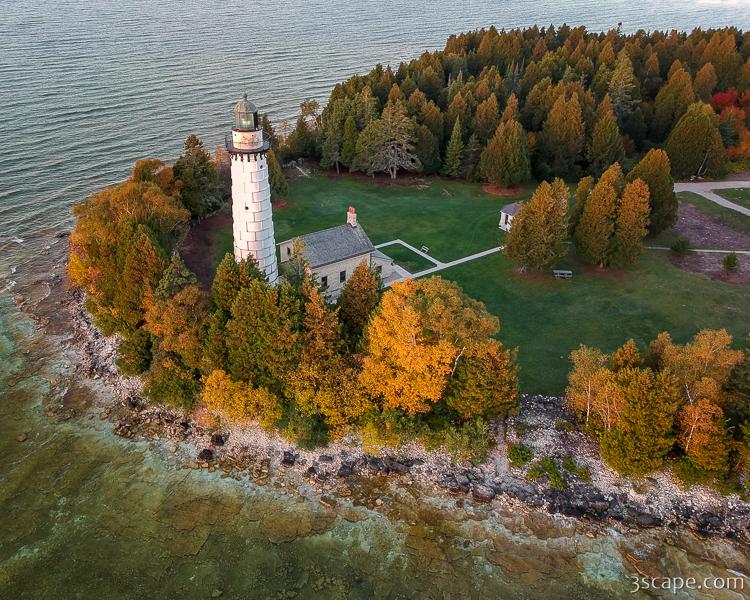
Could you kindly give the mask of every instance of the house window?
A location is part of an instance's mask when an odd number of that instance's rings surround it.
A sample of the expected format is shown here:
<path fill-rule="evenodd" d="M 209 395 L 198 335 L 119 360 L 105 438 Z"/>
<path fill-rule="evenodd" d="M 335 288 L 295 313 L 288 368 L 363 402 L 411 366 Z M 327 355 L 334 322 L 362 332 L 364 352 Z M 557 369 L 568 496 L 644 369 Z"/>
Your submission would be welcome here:
<path fill-rule="evenodd" d="M 291 256 L 292 253 L 291 246 L 287 246 L 286 248 L 286 252 L 288 257 Z"/>
<path fill-rule="evenodd" d="M 382 273 L 382 265 L 378 265 L 375 267 L 375 271 L 378 275 Z"/>
<path fill-rule="evenodd" d="M 323 289 L 327 289 L 328 285 L 328 278 L 327 276 L 323 276 L 321 279 L 321 286 Z"/>
<path fill-rule="evenodd" d="M 340 271 L 340 276 L 339 274 L 340 280 L 341 284 L 342 283 L 346 281 L 346 271 L 344 270 L 342 271 Z"/>

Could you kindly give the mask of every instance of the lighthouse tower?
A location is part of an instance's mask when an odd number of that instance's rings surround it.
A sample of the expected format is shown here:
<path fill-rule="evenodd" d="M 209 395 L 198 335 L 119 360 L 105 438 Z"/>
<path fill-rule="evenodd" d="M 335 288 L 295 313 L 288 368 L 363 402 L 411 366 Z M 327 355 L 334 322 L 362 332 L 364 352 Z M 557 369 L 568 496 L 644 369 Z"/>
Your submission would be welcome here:
<path fill-rule="evenodd" d="M 268 282 L 273 285 L 277 282 L 278 275 L 267 158 L 270 145 L 263 140 L 263 134 L 255 105 L 248 101 L 246 93 L 243 99 L 238 102 L 234 109 L 234 125 L 231 132 L 226 138 L 226 147 L 231 159 L 232 203 L 234 247 L 234 256 L 238 262 L 250 256 L 254 257 L 260 269 L 266 274 Z"/>

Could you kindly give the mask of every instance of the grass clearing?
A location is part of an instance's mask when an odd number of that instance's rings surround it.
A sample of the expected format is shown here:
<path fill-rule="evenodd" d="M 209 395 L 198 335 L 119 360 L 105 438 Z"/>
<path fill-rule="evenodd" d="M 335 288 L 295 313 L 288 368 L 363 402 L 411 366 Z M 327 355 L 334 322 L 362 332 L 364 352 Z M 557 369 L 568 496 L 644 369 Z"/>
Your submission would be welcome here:
<path fill-rule="evenodd" d="M 500 252 L 441 271 L 438 275 L 457 282 L 469 295 L 484 302 L 489 310 L 500 318 L 502 341 L 519 348 L 520 382 L 524 393 L 560 394 L 566 385 L 570 352 L 582 343 L 611 352 L 631 337 L 643 347 L 662 331 L 669 331 L 677 342 L 685 342 L 702 328 L 728 328 L 738 346 L 743 344 L 750 329 L 750 286 L 712 280 L 707 276 L 678 269 L 671 264 L 669 251 L 647 251 L 635 267 L 624 272 L 602 271 L 580 264 L 570 256 L 558 266 L 574 270 L 573 280 L 555 280 L 551 274 L 518 275 L 511 261 Z M 496 198 L 483 193 L 479 185 L 433 179 L 425 180 L 427 190 L 407 185 L 388 186 L 344 177 L 334 178 L 302 176 L 290 184 L 289 204 L 274 214 L 277 241 L 344 223 L 347 206 L 355 206 L 363 226 L 375 245 L 398 238 L 418 248 L 426 244 L 434 257 L 443 263 L 497 246 L 505 237 L 497 228 L 500 208 L 511 201 L 530 197 L 531 187 L 515 198 Z M 708 212 L 746 221 L 744 230 L 750 230 L 750 219 L 693 194 L 681 193 L 680 199 Z M 231 247 L 231 226 L 212 234 L 216 261 Z"/>
<path fill-rule="evenodd" d="M 750 188 L 738 188 L 734 189 L 724 189 L 714 190 L 716 194 L 734 203 L 744 207 L 750 209 Z"/>

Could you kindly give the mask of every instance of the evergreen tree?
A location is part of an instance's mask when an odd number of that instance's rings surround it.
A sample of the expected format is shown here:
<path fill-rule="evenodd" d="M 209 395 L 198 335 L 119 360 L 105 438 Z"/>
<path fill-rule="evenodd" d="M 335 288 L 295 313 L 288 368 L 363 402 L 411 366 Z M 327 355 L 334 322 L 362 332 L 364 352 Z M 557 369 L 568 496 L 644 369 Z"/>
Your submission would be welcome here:
<path fill-rule="evenodd" d="M 668 372 L 655 373 L 649 369 L 641 369 L 629 367 L 618 371 L 615 375 L 616 383 L 622 395 L 623 403 L 622 412 L 615 427 L 604 432 L 601 438 L 601 456 L 612 468 L 625 475 L 642 476 L 660 467 L 665 456 L 674 443 L 673 428 L 676 410 L 679 403 L 679 389 L 675 380 Z"/>
<path fill-rule="evenodd" d="M 230 373 L 236 380 L 251 382 L 257 387 L 263 387 L 275 392 L 281 391 L 286 377 L 298 360 L 298 335 L 294 328 L 294 321 L 288 310 L 280 301 L 280 290 L 258 281 L 253 281 L 246 287 L 240 290 L 232 306 L 231 315 L 226 327 L 227 335 L 228 362 Z"/>
<path fill-rule="evenodd" d="M 276 157 L 276 153 L 272 149 L 268 151 L 267 160 L 269 175 L 269 181 L 271 192 L 271 196 L 273 200 L 285 199 L 288 194 L 288 187 L 287 182 L 280 164 Z"/>
<path fill-rule="evenodd" d="M 575 166 L 579 159 L 584 147 L 584 136 L 585 132 L 580 103 L 577 93 L 574 93 L 570 100 L 566 100 L 564 95 L 560 95 L 554 104 L 544 124 L 541 137 L 543 156 L 552 174 L 559 176 L 568 176 L 575 171 Z"/>
<path fill-rule="evenodd" d="M 354 270 L 351 277 L 345 284 L 338 299 L 339 317 L 349 338 L 356 344 L 362 336 L 366 325 L 377 305 L 380 286 L 380 282 L 378 278 L 363 260 Z"/>
<path fill-rule="evenodd" d="M 479 165 L 482 149 L 477 135 L 473 133 L 469 138 L 464 151 L 463 176 L 469 181 L 476 181 L 479 177 Z"/>
<path fill-rule="evenodd" d="M 496 96 L 492 93 L 489 97 L 478 105 L 474 119 L 474 131 L 477 135 L 481 143 L 486 143 L 494 133 L 500 121 L 500 115 Z"/>
<path fill-rule="evenodd" d="M 228 362 L 226 342 L 226 324 L 229 315 L 221 309 L 217 309 L 208 319 L 206 332 L 203 344 L 201 362 L 201 372 L 206 375 L 210 374 L 213 370 L 221 370 L 226 371 L 228 368 Z"/>
<path fill-rule="evenodd" d="M 586 203 L 595 183 L 595 179 L 588 175 L 580 180 L 576 188 L 575 195 L 575 199 L 568 216 L 568 232 L 572 236 L 579 222 Z"/>
<path fill-rule="evenodd" d="M 361 133 L 358 140 L 355 164 L 370 175 L 376 172 L 385 172 L 389 174 L 391 179 L 395 179 L 399 170 L 416 171 L 421 168 L 421 163 L 413 151 L 414 137 L 414 124 L 404 113 L 402 103 L 388 104 L 383 111 L 381 118 L 371 122 Z"/>
<path fill-rule="evenodd" d="M 357 141 L 359 134 L 354 116 L 349 115 L 344 122 L 344 126 L 341 153 L 341 161 L 344 166 L 351 168 L 355 157 Z"/>
<path fill-rule="evenodd" d="M 657 234 L 671 227 L 676 223 L 678 204 L 676 195 L 674 191 L 674 182 L 672 177 L 669 157 L 665 151 L 660 149 L 651 149 L 627 176 L 627 181 L 642 180 L 647 184 L 650 194 L 650 204 L 649 233 Z"/>
<path fill-rule="evenodd" d="M 488 340 L 488 342 L 479 346 L 464 354 L 458 362 L 445 393 L 446 404 L 464 419 L 475 419 L 480 418 L 491 420 L 506 415 L 517 406 L 518 390 L 518 370 L 516 366 L 516 352 L 504 347 L 498 340 Z"/>
<path fill-rule="evenodd" d="M 592 172 L 598 176 L 612 164 L 616 162 L 621 162 L 625 157 L 624 146 L 616 118 L 610 104 L 609 97 L 605 96 L 599 111 L 601 115 L 594 126 L 591 143 L 589 147 L 588 156 Z"/>
<path fill-rule="evenodd" d="M 515 93 L 512 93 L 509 97 L 507 101 L 506 106 L 502 114 L 501 122 L 506 123 L 512 120 L 519 121 L 519 103 Z"/>
<path fill-rule="evenodd" d="M 414 151 L 415 155 L 422 165 L 422 172 L 426 174 L 434 174 L 440 171 L 442 164 L 438 139 L 433 134 L 429 128 L 423 125 L 416 125 L 414 129 L 414 138 L 415 136 Z"/>
<path fill-rule="evenodd" d="M 462 163 L 464 146 L 462 141 L 461 122 L 459 117 L 455 123 L 451 137 L 447 148 L 444 162 L 442 172 L 447 177 L 457 178 L 461 176 L 463 169 Z"/>
<path fill-rule="evenodd" d="M 701 67 L 696 74 L 693 84 L 696 98 L 704 102 L 709 102 L 717 84 L 717 76 L 713 64 L 709 62 Z"/>
<path fill-rule="evenodd" d="M 699 102 L 691 105 L 672 131 L 665 145 L 665 150 L 669 156 L 673 175 L 679 179 L 684 179 L 694 176 L 704 176 L 721 177 L 725 171 L 726 154 L 719 130 L 717 118 L 713 110 L 709 105 Z"/>
<path fill-rule="evenodd" d="M 222 195 L 222 186 L 216 166 L 200 140 L 194 135 L 190 135 L 185 142 L 183 153 L 175 163 L 173 168 L 174 176 L 182 182 L 180 192 L 183 203 L 190 211 L 192 216 L 201 217 L 220 206 Z"/>
<path fill-rule="evenodd" d="M 480 170 L 483 176 L 490 182 L 509 187 L 524 183 L 530 179 L 530 163 L 525 131 L 518 121 L 509 121 L 500 124 L 495 134 L 481 155 L 480 164 Z"/>
<path fill-rule="evenodd" d="M 261 119 L 261 126 L 263 133 L 263 139 L 270 144 L 271 149 L 275 151 L 279 150 L 279 141 L 275 131 L 270 121 L 270 119 L 267 113 L 263 113 Z"/>
<path fill-rule="evenodd" d="M 580 258 L 590 263 L 602 266 L 608 266 L 611 255 L 611 239 L 615 230 L 615 223 L 617 216 L 617 204 L 619 195 L 624 183 L 620 166 L 616 162 L 601 177 L 589 194 L 574 234 L 574 240 L 577 252 Z"/>
<path fill-rule="evenodd" d="M 640 99 L 639 85 L 634 73 L 631 61 L 626 50 L 623 49 L 620 53 L 609 81 L 608 94 L 611 99 L 612 110 L 620 128 L 624 128 L 630 116 Z"/>
<path fill-rule="evenodd" d="M 619 203 L 612 248 L 610 263 L 621 268 L 634 264 L 643 250 L 643 238 L 648 234 L 649 202 L 649 189 L 646 183 L 640 179 L 636 179 L 626 185 Z"/>
<path fill-rule="evenodd" d="M 523 269 L 543 270 L 550 267 L 567 252 L 564 242 L 567 236 L 567 216 L 569 193 L 567 187 L 562 180 L 556 179 L 551 185 L 545 181 L 541 183 L 528 203 L 523 203 L 515 217 L 506 242 L 505 253 Z"/>
<path fill-rule="evenodd" d="M 228 314 L 240 288 L 240 279 L 239 268 L 232 254 L 226 253 L 217 268 L 212 285 L 211 292 L 212 299 L 216 307 L 220 310 Z"/>
<path fill-rule="evenodd" d="M 197 284 L 197 279 L 194 273 L 190 271 L 182 259 L 179 253 L 175 252 L 172 256 L 168 265 L 164 272 L 154 295 L 156 300 L 165 300 L 173 296 L 182 289 L 188 286 Z"/>
<path fill-rule="evenodd" d="M 680 67 L 673 71 L 667 83 L 659 90 L 654 103 L 654 113 L 651 125 L 652 138 L 656 141 L 661 141 L 665 139 L 676 124 L 694 101 L 693 83 L 690 74 Z"/>

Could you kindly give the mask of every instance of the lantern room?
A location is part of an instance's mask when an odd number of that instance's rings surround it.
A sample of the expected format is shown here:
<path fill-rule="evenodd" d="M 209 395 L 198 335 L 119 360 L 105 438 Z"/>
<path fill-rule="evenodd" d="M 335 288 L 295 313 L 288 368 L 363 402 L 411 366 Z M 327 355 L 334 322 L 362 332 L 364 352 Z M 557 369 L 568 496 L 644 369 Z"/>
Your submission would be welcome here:
<path fill-rule="evenodd" d="M 243 99 L 238 102 L 234 109 L 234 130 L 254 131 L 258 130 L 260 126 L 258 116 L 258 112 L 256 107 L 252 102 L 248 101 L 247 94 L 244 94 Z"/>

